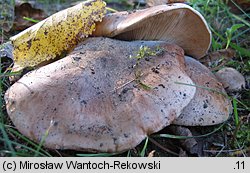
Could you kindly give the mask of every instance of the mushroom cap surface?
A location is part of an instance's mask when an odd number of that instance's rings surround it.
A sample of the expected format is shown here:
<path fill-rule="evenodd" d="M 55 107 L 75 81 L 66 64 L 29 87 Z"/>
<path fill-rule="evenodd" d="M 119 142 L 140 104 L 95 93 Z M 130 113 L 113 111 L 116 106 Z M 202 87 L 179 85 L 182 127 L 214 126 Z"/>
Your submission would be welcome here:
<path fill-rule="evenodd" d="M 140 10 L 133 12 L 120 12 L 109 14 L 104 17 L 102 22 L 97 23 L 96 31 L 94 31 L 93 36 L 99 36 L 114 37 L 121 40 L 162 40 L 172 44 L 176 44 L 184 49 L 185 53 L 186 54 L 198 59 L 204 56 L 207 52 L 210 46 L 211 42 L 211 32 L 205 20 L 202 15 L 191 7 L 185 4 L 181 3 L 175 3 L 173 4 L 156 6 L 142 10 Z"/>
<path fill-rule="evenodd" d="M 185 56 L 186 70 L 187 73 L 193 81 L 197 87 L 196 88 L 196 93 L 194 97 L 188 105 L 183 110 L 182 114 L 175 120 L 174 120 L 173 124 L 189 126 L 202 126 L 213 125 L 217 124 L 222 123 L 227 120 L 231 112 L 231 103 L 222 85 L 207 67 L 203 65 L 198 61 L 190 57 Z M 215 92 L 211 90 L 217 91 Z M 189 86 L 192 87 L 194 86 Z"/>
<path fill-rule="evenodd" d="M 181 86 L 174 82 L 182 82 L 193 84 L 192 80 L 185 74 L 184 57 L 183 50 L 178 46 L 156 42 L 128 42 L 103 38 L 90 38 L 77 47 L 71 54 L 64 58 L 55 62 L 30 72 L 24 76 L 10 87 L 5 95 L 7 111 L 14 124 L 20 132 L 37 142 L 41 140 L 47 129 L 49 129 L 49 133 L 45 141 L 45 146 L 49 148 L 58 149 L 70 149 L 86 151 L 115 152 L 123 151 L 134 147 L 140 143 L 147 135 L 158 131 L 170 124 L 176 118 L 181 114 L 182 110 L 190 101 L 193 97 L 196 91 L 195 87 Z M 141 45 L 147 45 L 153 49 L 160 45 L 164 50 L 159 56 L 151 56 L 141 59 L 135 68 L 137 62 L 135 58 L 129 58 L 130 55 L 134 55 L 139 49 Z M 143 88 L 140 84 L 149 85 L 150 89 Z M 137 79 L 135 73 L 140 74 Z"/>
<path fill-rule="evenodd" d="M 235 69 L 230 67 L 226 67 L 222 69 L 215 73 L 215 75 L 220 82 L 222 83 L 224 88 L 229 92 L 239 91 L 245 88 L 246 84 L 244 76 L 239 72 Z"/>

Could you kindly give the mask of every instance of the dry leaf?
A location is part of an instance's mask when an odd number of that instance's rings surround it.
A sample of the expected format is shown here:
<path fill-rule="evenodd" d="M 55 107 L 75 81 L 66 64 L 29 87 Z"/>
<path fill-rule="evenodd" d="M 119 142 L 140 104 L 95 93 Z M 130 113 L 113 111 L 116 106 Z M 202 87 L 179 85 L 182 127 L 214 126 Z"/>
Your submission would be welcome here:
<path fill-rule="evenodd" d="M 233 0 L 224 0 L 228 5 L 231 9 L 230 10 L 234 13 L 241 13 L 241 9 L 240 11 L 239 6 L 243 11 L 248 12 L 250 11 L 250 1 L 248 0 L 234 0 L 234 4 L 232 1 Z"/>
<path fill-rule="evenodd" d="M 46 18 L 46 15 L 44 11 L 40 9 L 35 8 L 29 3 L 19 3 L 15 5 L 15 20 L 13 28 L 14 30 L 18 30 L 20 31 L 32 26 L 34 23 L 30 21 L 24 19 L 23 17 L 26 17 L 40 21 Z"/>
<path fill-rule="evenodd" d="M 101 0 L 91 0 L 79 4 L 70 8 L 66 9 L 55 14 L 25 30 L 14 37 L 10 38 L 14 47 L 14 51 L 13 52 L 15 64 L 22 67 L 35 66 L 45 61 L 51 60 L 74 47 L 78 42 L 89 35 L 94 31 L 95 27 L 95 22 L 101 21 L 104 15 L 105 11 L 105 3 Z"/>
<path fill-rule="evenodd" d="M 220 68 L 221 66 L 225 65 L 225 63 L 232 59 L 235 55 L 235 50 L 231 49 L 220 49 L 222 50 L 215 51 L 210 53 L 204 57 L 200 60 L 205 66 L 209 67 L 213 64 L 217 63 L 222 60 L 223 61 L 219 63 L 221 64 L 217 64 L 215 68 L 211 69 L 214 70 L 216 70 Z"/>

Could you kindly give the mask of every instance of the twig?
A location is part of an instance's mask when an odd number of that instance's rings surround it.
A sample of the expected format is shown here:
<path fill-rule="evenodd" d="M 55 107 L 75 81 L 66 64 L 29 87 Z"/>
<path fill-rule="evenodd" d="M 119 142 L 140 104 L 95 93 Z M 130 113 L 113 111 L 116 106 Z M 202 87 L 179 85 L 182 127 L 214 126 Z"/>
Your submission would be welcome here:
<path fill-rule="evenodd" d="M 156 146 L 169 153 L 176 156 L 180 156 L 178 154 L 164 147 L 153 139 L 151 138 L 149 138 L 150 142 L 151 142 L 156 145 Z"/>

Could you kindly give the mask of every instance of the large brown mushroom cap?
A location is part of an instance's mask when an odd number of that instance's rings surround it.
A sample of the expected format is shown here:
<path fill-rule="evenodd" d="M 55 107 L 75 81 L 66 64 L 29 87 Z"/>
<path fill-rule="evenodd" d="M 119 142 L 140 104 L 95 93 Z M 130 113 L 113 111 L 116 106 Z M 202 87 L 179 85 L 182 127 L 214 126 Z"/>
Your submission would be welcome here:
<path fill-rule="evenodd" d="M 142 10 L 140 10 L 131 13 L 127 12 L 121 12 L 110 14 L 104 17 L 103 21 L 98 24 L 96 30 L 93 34 L 95 36 L 99 36 L 114 37 L 123 40 L 162 40 L 174 44 L 178 45 L 183 48 L 186 54 L 196 58 L 200 58 L 206 54 L 210 46 L 211 40 L 211 32 L 205 20 L 200 13 L 195 10 L 186 4 L 178 3 L 167 5 L 161 5 Z"/>
<path fill-rule="evenodd" d="M 50 148 L 110 152 L 117 152 L 132 148 L 138 144 L 148 135 L 158 131 L 168 125 L 181 114 L 182 109 L 188 104 L 195 94 L 195 87 L 191 87 L 177 84 L 174 82 L 181 82 L 193 84 L 192 80 L 184 73 L 184 66 L 183 51 L 180 47 L 173 45 L 168 45 L 157 42 L 129 42 L 107 39 L 109 38 L 93 38 L 87 40 L 77 47 L 74 52 L 70 55 L 60 60 L 33 71 L 27 74 L 9 88 L 5 96 L 8 114 L 19 131 L 28 137 L 39 142 L 49 127 L 49 132 L 44 145 Z M 137 67 L 134 67 L 136 60 L 128 56 L 134 55 L 141 45 L 157 46 L 161 44 L 164 49 L 163 53 L 157 56 L 149 57 L 142 59 Z M 151 89 L 145 89 L 136 81 L 135 73 L 139 72 L 142 75 L 138 78 L 143 84 L 151 86 Z M 50 127 L 51 121 L 53 125 Z"/>
<path fill-rule="evenodd" d="M 197 86 L 196 93 L 194 97 L 188 105 L 189 106 L 185 107 L 182 113 L 173 123 L 175 124 L 189 126 L 202 126 L 213 125 L 217 124 L 222 123 L 227 120 L 230 114 L 231 108 L 231 104 L 229 99 L 226 95 L 226 93 L 222 85 L 216 78 L 209 69 L 196 60 L 190 57 L 185 56 L 186 70 L 187 73 L 193 81 Z"/>

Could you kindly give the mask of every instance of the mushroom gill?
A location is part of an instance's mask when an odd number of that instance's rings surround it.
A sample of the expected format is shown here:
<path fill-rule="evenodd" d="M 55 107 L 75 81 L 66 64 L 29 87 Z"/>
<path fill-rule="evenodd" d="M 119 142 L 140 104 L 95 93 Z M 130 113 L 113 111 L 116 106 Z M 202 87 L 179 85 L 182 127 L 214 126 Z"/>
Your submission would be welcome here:
<path fill-rule="evenodd" d="M 191 7 L 185 4 L 181 3 L 173 3 L 175 4 L 160 5 L 145 9 L 132 12 L 120 12 L 109 14 L 104 17 L 102 22 L 97 23 L 96 29 L 93 33 L 94 36 L 113 37 L 121 40 L 125 40 L 129 41 L 134 40 L 161 40 L 173 44 L 177 45 L 184 49 L 185 54 L 193 57 L 199 59 L 204 56 L 207 52 L 210 46 L 211 42 L 211 32 L 205 20 L 202 15 Z"/>

